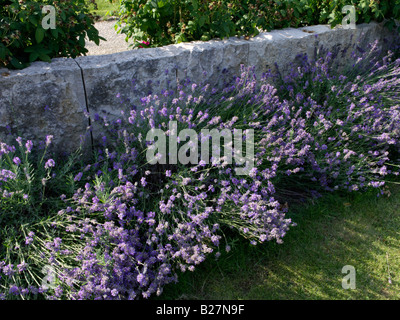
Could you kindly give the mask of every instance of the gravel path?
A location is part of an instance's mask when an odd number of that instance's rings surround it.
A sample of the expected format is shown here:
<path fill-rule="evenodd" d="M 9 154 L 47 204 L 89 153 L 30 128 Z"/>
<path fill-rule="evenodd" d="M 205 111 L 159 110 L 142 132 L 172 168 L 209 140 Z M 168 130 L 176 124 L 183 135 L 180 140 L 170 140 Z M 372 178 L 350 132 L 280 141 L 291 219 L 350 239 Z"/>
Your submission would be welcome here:
<path fill-rule="evenodd" d="M 99 35 L 108 40 L 106 41 L 101 40 L 98 47 L 94 42 L 87 39 L 86 46 L 89 52 L 88 51 L 87 55 L 100 55 L 109 54 L 131 50 L 128 45 L 134 42 L 131 40 L 128 42 L 125 41 L 125 34 L 118 34 L 114 27 L 117 20 L 109 20 L 105 21 L 100 21 L 95 23 L 95 27 L 99 30 Z"/>

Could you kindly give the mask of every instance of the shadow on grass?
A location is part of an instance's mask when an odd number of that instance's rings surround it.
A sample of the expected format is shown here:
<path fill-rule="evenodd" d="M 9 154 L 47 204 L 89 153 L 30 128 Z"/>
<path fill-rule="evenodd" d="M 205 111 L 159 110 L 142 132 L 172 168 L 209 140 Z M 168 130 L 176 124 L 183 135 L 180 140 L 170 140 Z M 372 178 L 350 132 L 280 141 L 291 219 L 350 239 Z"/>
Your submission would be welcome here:
<path fill-rule="evenodd" d="M 223 253 L 217 261 L 212 256 L 192 273 L 188 272 L 179 275 L 179 282 L 166 287 L 159 299 L 209 299 L 213 300 L 238 299 L 277 299 L 281 300 L 304 299 L 357 299 L 361 300 L 374 299 L 399 299 L 400 251 L 400 187 L 393 187 L 391 196 L 376 197 L 376 190 L 363 194 L 328 194 L 314 203 L 291 208 L 288 214 L 298 225 L 289 231 L 282 244 L 268 243 L 254 247 L 250 245 L 244 240 L 236 240 L 230 253 Z M 356 273 L 356 289 L 342 289 L 343 274 L 341 269 L 346 265 L 354 266 Z M 388 282 L 390 276 L 392 283 Z"/>

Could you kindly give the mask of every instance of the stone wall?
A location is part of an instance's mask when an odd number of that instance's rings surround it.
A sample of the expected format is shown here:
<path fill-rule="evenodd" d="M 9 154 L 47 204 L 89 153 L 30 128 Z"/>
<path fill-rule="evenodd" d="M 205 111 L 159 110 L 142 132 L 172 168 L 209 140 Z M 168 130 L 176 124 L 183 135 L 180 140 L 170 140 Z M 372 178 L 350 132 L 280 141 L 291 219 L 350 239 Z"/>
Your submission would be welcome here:
<path fill-rule="evenodd" d="M 376 23 L 358 25 L 356 29 L 332 29 L 325 25 L 312 26 L 295 29 L 291 28 L 262 33 L 248 40 L 234 38 L 204 42 L 194 42 L 155 48 L 142 49 L 98 56 L 85 56 L 74 59 L 64 58 L 53 59 L 51 63 L 36 62 L 26 69 L 20 70 L 0 69 L 0 140 L 19 135 L 27 139 L 39 140 L 51 133 L 54 137 L 54 143 L 63 151 L 73 151 L 79 144 L 82 137 L 86 135 L 90 119 L 95 113 L 109 117 L 120 113 L 121 104 L 117 94 L 139 104 L 139 99 L 151 92 L 157 93 L 162 89 L 175 89 L 178 81 L 187 78 L 196 83 L 206 82 L 217 86 L 221 81 L 221 70 L 226 69 L 234 74 L 239 72 L 241 64 L 255 66 L 258 74 L 274 67 L 276 62 L 283 74 L 288 71 L 288 65 L 298 54 L 307 53 L 312 59 L 319 47 L 327 50 L 348 49 L 347 56 L 356 44 L 363 46 L 376 40 L 384 47 L 384 39 L 392 39 L 394 35 L 381 25 Z M 94 137 L 98 128 L 94 128 Z M 344 55 L 343 64 L 347 60 Z"/>

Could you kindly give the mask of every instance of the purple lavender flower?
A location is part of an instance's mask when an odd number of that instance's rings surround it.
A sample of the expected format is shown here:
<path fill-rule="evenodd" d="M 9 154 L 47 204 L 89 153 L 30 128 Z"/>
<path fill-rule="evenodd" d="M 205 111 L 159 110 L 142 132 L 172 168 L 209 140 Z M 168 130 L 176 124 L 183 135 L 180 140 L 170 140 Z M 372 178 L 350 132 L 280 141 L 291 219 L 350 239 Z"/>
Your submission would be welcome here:
<path fill-rule="evenodd" d="M 26 149 L 26 153 L 31 153 L 31 151 L 33 146 L 33 142 L 31 140 L 27 140 L 26 144 L 25 145 Z"/>
<path fill-rule="evenodd" d="M 19 157 L 15 157 L 14 156 L 13 161 L 17 166 L 22 163 L 21 162 L 21 161 Z"/>
<path fill-rule="evenodd" d="M 34 232 L 30 231 L 28 234 L 28 235 L 25 239 L 25 243 L 26 245 L 30 245 L 33 242 Z"/>
<path fill-rule="evenodd" d="M 50 159 L 46 161 L 45 166 L 44 164 L 45 169 L 49 169 L 55 167 L 55 161 L 52 159 Z"/>
<path fill-rule="evenodd" d="M 2 169 L 0 172 L 0 181 L 8 182 L 6 181 L 10 180 L 15 180 L 16 178 L 16 174 L 10 170 Z"/>
<path fill-rule="evenodd" d="M 13 295 L 18 295 L 20 292 L 20 290 L 18 286 L 14 285 L 12 285 L 9 289 L 9 293 Z"/>
<path fill-rule="evenodd" d="M 80 181 L 83 175 L 83 174 L 84 173 L 80 172 L 74 177 L 74 181 L 76 182 Z"/>
<path fill-rule="evenodd" d="M 47 135 L 46 138 L 45 146 L 47 147 L 51 144 L 53 137 L 53 135 Z"/>

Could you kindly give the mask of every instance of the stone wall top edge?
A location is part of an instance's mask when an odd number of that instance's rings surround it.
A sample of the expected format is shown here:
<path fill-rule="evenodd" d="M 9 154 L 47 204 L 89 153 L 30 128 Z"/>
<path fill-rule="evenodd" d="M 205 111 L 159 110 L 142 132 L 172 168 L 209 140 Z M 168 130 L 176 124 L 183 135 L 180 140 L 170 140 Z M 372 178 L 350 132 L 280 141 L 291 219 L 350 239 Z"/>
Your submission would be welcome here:
<path fill-rule="evenodd" d="M 51 63 L 41 61 L 37 61 L 33 63 L 28 67 L 20 70 L 13 70 L 5 68 L 0 68 L 0 81 L 9 79 L 13 77 L 30 76 L 35 76 L 47 74 L 52 73 L 79 72 L 80 68 L 73 59 L 69 58 L 53 58 Z"/>
<path fill-rule="evenodd" d="M 173 44 L 161 47 L 126 51 L 104 55 L 88 56 L 82 56 L 74 59 L 70 58 L 54 58 L 51 63 L 39 61 L 32 63 L 31 66 L 21 70 L 11 70 L 4 68 L 0 68 L 0 81 L 16 76 L 32 76 L 56 72 L 75 71 L 80 71 L 79 65 L 83 69 L 87 69 L 107 67 L 111 64 L 132 60 L 146 60 L 159 59 L 177 56 L 195 50 L 201 50 L 213 47 L 222 47 L 226 45 L 243 45 L 252 44 L 265 41 L 280 43 L 279 42 L 291 39 L 300 39 L 314 36 L 329 32 L 343 31 L 345 29 L 338 27 L 332 28 L 328 25 L 314 25 L 297 28 L 288 28 L 273 30 L 269 32 L 262 32 L 256 36 L 246 40 L 242 37 L 233 37 L 226 39 L 213 39 L 209 41 L 196 41 L 178 44 Z M 356 25 L 357 29 L 364 31 L 375 27 L 380 24 L 373 22 Z M 310 33 L 302 30 L 314 31 Z"/>

